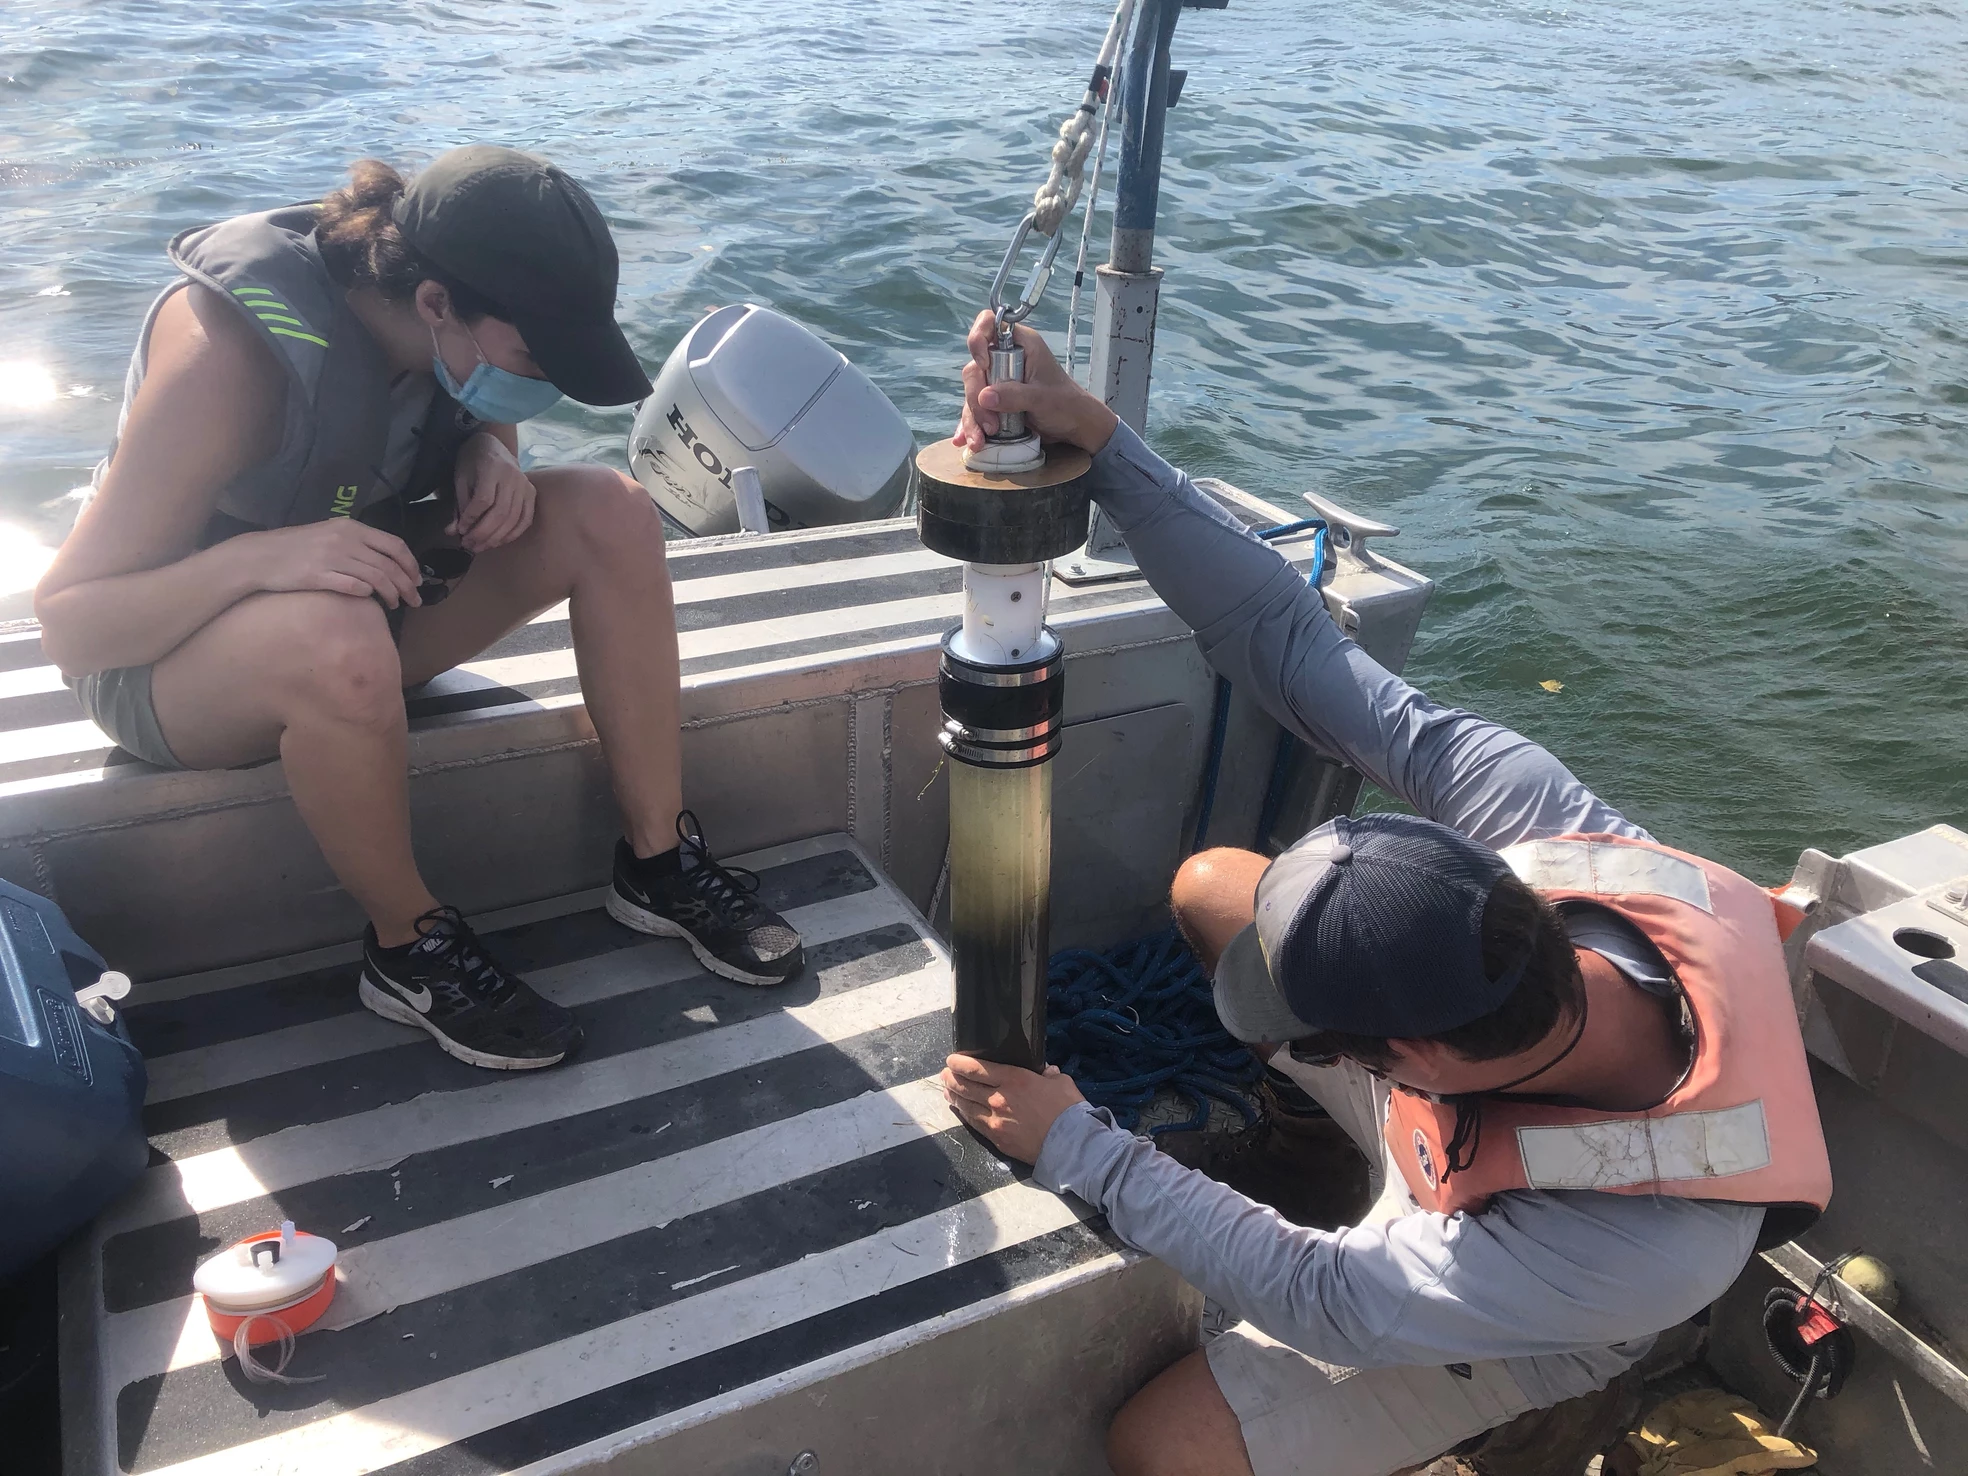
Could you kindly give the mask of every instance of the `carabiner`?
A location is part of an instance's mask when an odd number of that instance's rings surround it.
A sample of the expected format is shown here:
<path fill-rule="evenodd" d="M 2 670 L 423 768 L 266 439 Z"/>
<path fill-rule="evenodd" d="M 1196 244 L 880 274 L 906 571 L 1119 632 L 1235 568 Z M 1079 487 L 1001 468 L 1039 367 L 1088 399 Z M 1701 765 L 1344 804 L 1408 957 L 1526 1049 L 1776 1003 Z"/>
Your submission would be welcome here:
<path fill-rule="evenodd" d="M 1030 211 L 1021 221 L 992 284 L 988 306 L 1001 328 L 1022 321 L 1037 305 L 1045 290 L 1064 232 L 1059 230 L 1053 234 L 1027 281 L 1020 300 L 1009 308 L 1004 304 L 1003 293 L 1013 267 L 1036 223 L 1037 211 Z"/>

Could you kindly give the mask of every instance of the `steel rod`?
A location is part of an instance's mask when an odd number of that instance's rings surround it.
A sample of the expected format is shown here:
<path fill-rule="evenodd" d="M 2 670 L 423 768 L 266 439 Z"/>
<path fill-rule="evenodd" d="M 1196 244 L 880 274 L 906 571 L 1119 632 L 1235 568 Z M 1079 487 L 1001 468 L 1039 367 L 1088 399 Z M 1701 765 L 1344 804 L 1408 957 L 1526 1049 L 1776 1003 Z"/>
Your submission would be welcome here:
<path fill-rule="evenodd" d="M 1121 155 L 1117 179 L 1109 266 L 1121 272 L 1144 273 L 1151 265 L 1161 176 L 1171 40 L 1180 11 L 1180 0 L 1143 0 L 1123 74 L 1121 105 Z"/>

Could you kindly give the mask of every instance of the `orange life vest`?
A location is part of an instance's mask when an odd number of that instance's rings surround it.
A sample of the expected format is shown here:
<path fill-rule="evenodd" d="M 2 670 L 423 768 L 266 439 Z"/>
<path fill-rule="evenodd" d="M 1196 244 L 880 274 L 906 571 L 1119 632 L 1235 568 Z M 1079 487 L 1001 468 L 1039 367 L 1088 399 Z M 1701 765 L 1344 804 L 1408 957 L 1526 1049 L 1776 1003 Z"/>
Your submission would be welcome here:
<path fill-rule="evenodd" d="M 1417 1202 L 1428 1211 L 1479 1213 L 1498 1192 L 1526 1189 L 1577 1189 L 1791 1207 L 1803 1213 L 1768 1217 L 1778 1240 L 1796 1233 L 1826 1206 L 1831 1192 L 1830 1168 L 1769 892 L 1726 868 L 1657 844 L 1609 835 L 1573 835 L 1511 847 L 1502 853 L 1520 877 L 1549 901 L 1584 900 L 1605 906 L 1635 924 L 1668 961 L 1689 1003 L 1696 1039 L 1693 1063 L 1679 1086 L 1657 1107 L 1627 1114 L 1490 1097 L 1478 1101 L 1482 1129 L 1469 1167 L 1446 1173 L 1458 1109 L 1394 1087 L 1384 1128 L 1387 1144 Z"/>

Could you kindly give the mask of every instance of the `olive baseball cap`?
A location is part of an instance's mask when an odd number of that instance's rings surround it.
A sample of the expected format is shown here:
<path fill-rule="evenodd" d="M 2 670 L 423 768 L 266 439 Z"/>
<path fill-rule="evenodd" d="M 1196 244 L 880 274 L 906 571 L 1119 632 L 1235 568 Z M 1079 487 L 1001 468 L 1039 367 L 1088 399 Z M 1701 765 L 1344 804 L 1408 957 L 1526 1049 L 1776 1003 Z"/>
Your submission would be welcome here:
<path fill-rule="evenodd" d="M 613 316 L 620 268 L 617 251 L 605 221 L 586 190 L 554 165 L 537 156 L 497 146 L 473 145 L 447 151 L 416 175 L 393 208 L 393 218 L 412 245 L 443 270 L 499 305 L 499 316 L 514 324 L 546 378 L 570 398 L 590 405 L 609 406 L 639 401 L 652 391 L 648 376 Z"/>
<path fill-rule="evenodd" d="M 1272 861 L 1257 885 L 1254 922 L 1226 946 L 1215 976 L 1218 1015 L 1232 1034 L 1247 1042 L 1287 1042 L 1328 1029 L 1361 1036 L 1410 1039 L 1436 1035 L 1480 1018 L 1502 1005 L 1523 975 L 1525 959 L 1491 980 L 1482 955 L 1482 921 L 1491 891 L 1511 870 L 1500 853 L 1438 823 L 1408 815 L 1378 814 L 1334 820 L 1315 829 Z"/>

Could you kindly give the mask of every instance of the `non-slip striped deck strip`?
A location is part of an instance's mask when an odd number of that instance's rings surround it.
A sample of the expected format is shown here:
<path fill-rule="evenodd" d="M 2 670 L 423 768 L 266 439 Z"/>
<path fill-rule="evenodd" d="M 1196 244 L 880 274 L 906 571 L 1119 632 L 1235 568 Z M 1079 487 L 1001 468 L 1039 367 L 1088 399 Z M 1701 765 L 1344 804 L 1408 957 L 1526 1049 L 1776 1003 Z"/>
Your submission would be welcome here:
<path fill-rule="evenodd" d="M 468 1068 L 356 1004 L 353 960 L 174 981 L 127 1016 L 153 1067 L 147 1116 L 155 1159 L 142 1184 L 98 1222 L 89 1253 L 91 1305 L 65 1311 L 96 1318 L 94 1385 L 103 1438 L 94 1469 L 193 1476 L 489 1473 L 532 1467 L 688 1407 L 1116 1254 L 1079 1206 L 1030 1186 L 954 1124 L 933 1082 L 948 1044 L 949 972 L 937 939 L 846 839 L 834 835 L 742 859 L 808 940 L 807 974 L 782 990 L 751 989 L 706 975 L 683 946 L 622 930 L 586 899 L 487 934 L 495 952 L 582 1016 L 588 1042 L 577 1060 L 545 1072 L 504 1075 Z M 344 1281 L 326 1321 L 302 1338 L 291 1371 L 325 1378 L 289 1388 L 249 1385 L 211 1337 L 188 1283 L 200 1258 L 285 1216 L 341 1245 Z"/>

